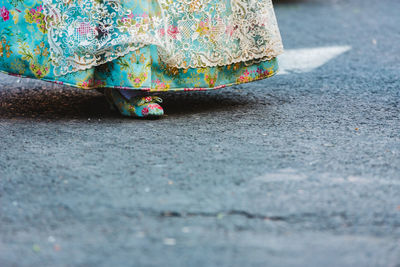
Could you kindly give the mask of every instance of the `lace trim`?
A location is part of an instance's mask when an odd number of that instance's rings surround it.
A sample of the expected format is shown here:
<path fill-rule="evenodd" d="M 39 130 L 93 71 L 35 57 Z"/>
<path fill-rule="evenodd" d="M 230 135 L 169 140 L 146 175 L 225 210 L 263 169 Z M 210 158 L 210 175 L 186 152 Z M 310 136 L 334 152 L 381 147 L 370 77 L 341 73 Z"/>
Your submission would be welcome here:
<path fill-rule="evenodd" d="M 270 60 L 284 51 L 271 0 L 165 0 L 142 2 L 145 6 L 141 12 L 128 5 L 141 1 L 102 0 L 83 0 L 79 1 L 63 0 L 44 0 L 44 9 L 52 62 L 55 68 L 55 75 L 63 75 L 68 73 L 87 69 L 103 64 L 147 45 L 157 45 L 161 60 L 169 66 L 179 68 L 190 68 L 222 66 L 254 59 Z"/>

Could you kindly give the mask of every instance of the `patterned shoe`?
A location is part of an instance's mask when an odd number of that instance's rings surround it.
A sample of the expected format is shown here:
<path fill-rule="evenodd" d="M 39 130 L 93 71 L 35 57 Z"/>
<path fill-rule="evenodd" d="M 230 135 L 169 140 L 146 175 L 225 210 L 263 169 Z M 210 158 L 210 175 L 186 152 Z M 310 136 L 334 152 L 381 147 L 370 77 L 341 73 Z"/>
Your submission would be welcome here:
<path fill-rule="evenodd" d="M 162 102 L 162 98 L 155 96 L 141 96 L 132 98 L 128 100 L 120 94 L 118 90 L 110 88 L 105 88 L 104 94 L 109 103 L 115 107 L 122 115 L 131 117 L 148 118 L 160 118 L 164 113 L 163 108 L 158 104 Z"/>

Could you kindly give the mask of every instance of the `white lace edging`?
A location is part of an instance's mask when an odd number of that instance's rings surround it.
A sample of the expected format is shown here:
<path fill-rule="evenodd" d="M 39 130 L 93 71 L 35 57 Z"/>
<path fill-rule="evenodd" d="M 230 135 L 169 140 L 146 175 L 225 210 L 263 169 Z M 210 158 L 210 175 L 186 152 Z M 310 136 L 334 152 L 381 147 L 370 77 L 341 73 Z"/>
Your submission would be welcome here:
<path fill-rule="evenodd" d="M 125 1 L 111 0 L 105 0 L 100 3 L 95 0 L 72 1 L 68 0 L 44 0 L 44 10 L 52 63 L 54 65 L 55 75 L 61 75 L 91 68 L 113 60 L 147 45 L 157 45 L 160 59 L 169 66 L 179 68 L 193 68 L 222 66 L 254 59 L 267 60 L 274 58 L 284 51 L 271 0 L 232 0 L 228 1 L 208 0 L 164 0 L 154 1 L 142 15 L 134 14 Z"/>

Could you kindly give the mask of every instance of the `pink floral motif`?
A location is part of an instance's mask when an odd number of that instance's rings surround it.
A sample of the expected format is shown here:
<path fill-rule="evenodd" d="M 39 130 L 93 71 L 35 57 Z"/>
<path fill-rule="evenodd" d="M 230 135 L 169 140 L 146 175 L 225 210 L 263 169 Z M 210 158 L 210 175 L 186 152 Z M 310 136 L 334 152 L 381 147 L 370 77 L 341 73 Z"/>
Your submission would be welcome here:
<path fill-rule="evenodd" d="M 137 76 L 131 73 L 128 74 L 128 78 L 132 83 L 133 81 L 134 86 L 137 88 L 141 86 L 147 78 L 147 73 L 141 73 Z"/>
<path fill-rule="evenodd" d="M 237 26 L 235 27 L 231 25 L 227 25 L 226 28 L 226 33 L 230 35 L 228 36 L 232 36 L 235 30 L 235 29 Z"/>
<path fill-rule="evenodd" d="M 142 109 L 142 115 L 147 115 L 149 113 L 149 109 L 146 107 Z"/>
<path fill-rule="evenodd" d="M 105 84 L 106 83 L 100 80 L 90 79 L 86 80 L 88 81 L 84 81 L 79 84 L 80 87 L 83 88 L 88 88 L 99 87 L 103 87 Z"/>
<path fill-rule="evenodd" d="M 53 83 L 62 85 L 65 83 L 62 81 L 52 81 Z"/>
<path fill-rule="evenodd" d="M 169 35 L 174 39 L 178 38 L 177 37 L 177 34 L 179 34 L 179 31 L 177 26 L 170 25 L 167 32 L 168 32 Z"/>
<path fill-rule="evenodd" d="M 155 83 L 155 89 L 160 90 L 170 89 L 169 88 L 169 84 L 167 84 L 163 82 L 158 79 L 152 82 Z"/>
<path fill-rule="evenodd" d="M 161 110 L 162 110 L 162 107 L 160 105 L 156 104 L 149 104 L 147 107 L 148 109 L 153 110 L 158 110 L 156 109 Z"/>
<path fill-rule="evenodd" d="M 3 20 L 5 21 L 9 20 L 9 12 L 10 14 L 9 9 L 8 11 L 5 7 L 1 7 L 3 8 L 0 8 L 0 14 Z"/>
<path fill-rule="evenodd" d="M 44 14 L 43 13 L 43 7 L 44 6 L 40 5 L 35 8 L 27 9 L 26 12 L 25 16 L 24 16 L 28 23 L 37 24 L 38 27 L 41 32 L 46 33 L 47 33 L 45 18 Z"/>
<path fill-rule="evenodd" d="M 173 38 L 174 39 L 176 39 L 178 34 L 179 34 L 179 31 L 177 26 L 170 25 L 168 28 L 167 32 L 169 36 Z M 161 37 L 165 36 L 165 31 L 162 27 L 160 30 L 159 28 L 159 33 Z"/>
<path fill-rule="evenodd" d="M 30 62 L 30 66 L 29 64 L 30 69 L 35 76 L 35 77 L 40 79 L 42 78 L 49 73 L 49 68 L 36 62 Z"/>
<path fill-rule="evenodd" d="M 205 21 L 201 21 L 198 25 L 196 31 L 197 32 L 201 35 L 204 36 L 202 35 L 207 35 L 210 31 L 210 25 L 209 20 L 203 20 Z"/>
<path fill-rule="evenodd" d="M 205 81 L 208 83 L 209 87 L 214 87 L 217 80 L 217 75 L 212 76 L 210 75 L 205 74 Z"/>
<path fill-rule="evenodd" d="M 77 30 L 78 30 L 79 34 L 82 35 L 86 35 L 90 33 L 91 33 L 95 34 L 96 30 L 89 24 L 84 22 L 82 22 Z"/>
<path fill-rule="evenodd" d="M 270 76 L 270 74 L 271 74 L 269 70 L 264 70 L 260 68 L 257 68 L 256 73 L 257 71 L 258 76 L 262 77 L 266 76 Z"/>

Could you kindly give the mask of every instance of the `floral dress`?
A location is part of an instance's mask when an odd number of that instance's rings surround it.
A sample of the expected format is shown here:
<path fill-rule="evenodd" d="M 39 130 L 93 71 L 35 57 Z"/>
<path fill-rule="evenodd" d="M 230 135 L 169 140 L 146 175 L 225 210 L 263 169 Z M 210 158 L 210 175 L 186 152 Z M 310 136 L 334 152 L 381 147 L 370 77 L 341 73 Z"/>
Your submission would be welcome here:
<path fill-rule="evenodd" d="M 271 0 L 25 0 L 0 0 L 0 71 L 12 75 L 35 78 L 86 89 L 99 88 L 103 87 L 152 91 L 185 90 L 206 90 L 259 80 L 272 76 L 277 72 L 278 66 L 276 58 L 283 50 L 282 44 Z"/>

